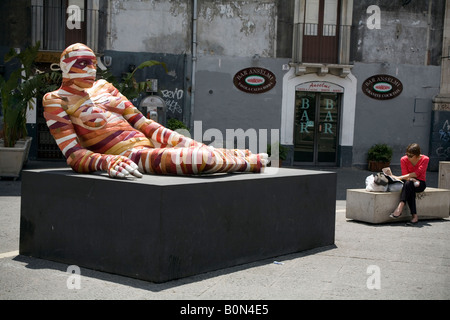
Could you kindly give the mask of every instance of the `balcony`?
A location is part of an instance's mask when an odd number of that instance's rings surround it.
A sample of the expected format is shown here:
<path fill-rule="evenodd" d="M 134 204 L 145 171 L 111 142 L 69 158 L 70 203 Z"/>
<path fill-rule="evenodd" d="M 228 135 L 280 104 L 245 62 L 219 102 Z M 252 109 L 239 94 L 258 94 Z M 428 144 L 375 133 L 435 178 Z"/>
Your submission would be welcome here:
<path fill-rule="evenodd" d="M 320 76 L 324 76 L 330 74 L 338 76 L 343 78 L 347 77 L 350 73 L 353 65 L 347 64 L 335 64 L 313 63 L 303 63 L 290 63 L 291 67 L 295 67 L 295 72 L 296 76 L 300 76 L 311 73 L 315 73 Z"/>

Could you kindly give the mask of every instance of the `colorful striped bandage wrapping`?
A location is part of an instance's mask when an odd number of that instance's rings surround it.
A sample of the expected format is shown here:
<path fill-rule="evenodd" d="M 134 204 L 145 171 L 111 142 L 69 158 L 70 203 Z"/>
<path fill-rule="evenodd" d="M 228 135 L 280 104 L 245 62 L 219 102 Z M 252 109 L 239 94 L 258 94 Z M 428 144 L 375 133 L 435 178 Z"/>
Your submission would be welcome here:
<path fill-rule="evenodd" d="M 182 175 L 221 172 L 261 172 L 262 165 L 261 156 L 242 150 L 214 149 L 171 130 L 152 120 L 145 118 L 139 110 L 110 83 L 104 80 L 91 82 L 93 66 L 96 62 L 95 54 L 83 44 L 74 44 L 64 51 L 61 58 L 61 68 L 63 72 L 63 83 L 58 90 L 46 94 L 43 99 L 44 113 L 50 131 L 73 170 L 82 173 L 106 170 L 112 176 L 116 176 L 133 162 L 138 165 L 140 171 L 145 173 Z M 112 160 L 111 155 L 123 157 Z"/>

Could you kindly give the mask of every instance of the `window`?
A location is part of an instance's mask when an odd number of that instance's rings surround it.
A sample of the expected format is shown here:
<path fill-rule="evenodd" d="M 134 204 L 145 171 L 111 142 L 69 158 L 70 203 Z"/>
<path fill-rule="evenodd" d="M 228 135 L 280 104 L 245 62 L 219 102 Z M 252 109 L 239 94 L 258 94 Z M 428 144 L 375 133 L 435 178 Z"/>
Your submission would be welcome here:
<path fill-rule="evenodd" d="M 322 35 L 324 36 L 335 37 L 337 33 L 336 33 L 338 21 L 338 0 L 332 0 L 328 1 L 325 1 L 324 5 L 323 22 L 323 31 Z"/>
<path fill-rule="evenodd" d="M 320 0 L 308 0 L 306 3 L 305 18 L 304 35 L 309 36 L 317 36 L 318 34 L 319 14 L 319 10 Z"/>
<path fill-rule="evenodd" d="M 78 42 L 84 43 L 90 47 L 94 52 L 98 52 L 100 47 L 103 50 L 106 31 L 106 15 L 103 13 L 107 4 L 106 0 L 31 0 L 32 38 L 33 44 L 40 40 L 41 46 L 41 51 L 38 56 L 39 68 L 43 70 L 50 68 L 51 63 L 58 63 L 60 54 L 68 45 Z M 42 100 L 38 100 L 36 106 L 36 118 L 37 130 L 36 134 L 37 142 L 37 159 L 64 159 L 64 157 L 55 141 L 52 137 L 50 133 L 43 114 Z"/>
<path fill-rule="evenodd" d="M 304 14 L 303 43 L 302 62 L 323 63 L 338 63 L 338 40 L 339 7 L 339 0 L 306 0 Z"/>
<path fill-rule="evenodd" d="M 67 7 L 65 16 L 66 20 L 65 33 L 65 47 L 66 47 L 74 43 L 86 43 L 86 5 L 85 0 L 67 0 Z"/>
<path fill-rule="evenodd" d="M 33 42 L 41 41 L 41 50 L 57 51 L 61 51 L 71 44 L 78 42 L 85 43 L 95 51 L 97 51 L 98 43 L 99 17 L 102 13 L 99 9 L 100 4 L 103 0 L 32 0 L 32 38 Z"/>

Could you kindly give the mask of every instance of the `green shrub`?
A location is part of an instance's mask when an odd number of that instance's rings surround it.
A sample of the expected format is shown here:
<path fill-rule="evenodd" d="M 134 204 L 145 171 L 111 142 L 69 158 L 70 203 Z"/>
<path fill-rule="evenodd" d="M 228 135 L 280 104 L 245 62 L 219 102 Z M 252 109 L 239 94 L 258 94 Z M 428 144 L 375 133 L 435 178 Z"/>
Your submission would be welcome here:
<path fill-rule="evenodd" d="M 267 152 L 269 156 L 270 157 L 272 153 L 272 147 L 276 149 L 277 147 L 278 149 L 278 153 L 280 161 L 281 160 L 286 160 L 288 152 L 288 148 L 282 145 L 278 142 L 275 142 L 275 143 L 267 145 Z"/>
<path fill-rule="evenodd" d="M 181 129 L 188 130 L 187 126 L 181 121 L 177 119 L 173 118 L 169 119 L 168 119 L 166 127 L 171 130 L 176 131 L 174 130 Z"/>
<path fill-rule="evenodd" d="M 392 148 L 386 144 L 375 144 L 369 149 L 368 154 L 368 161 L 389 162 L 391 161 L 393 152 Z"/>

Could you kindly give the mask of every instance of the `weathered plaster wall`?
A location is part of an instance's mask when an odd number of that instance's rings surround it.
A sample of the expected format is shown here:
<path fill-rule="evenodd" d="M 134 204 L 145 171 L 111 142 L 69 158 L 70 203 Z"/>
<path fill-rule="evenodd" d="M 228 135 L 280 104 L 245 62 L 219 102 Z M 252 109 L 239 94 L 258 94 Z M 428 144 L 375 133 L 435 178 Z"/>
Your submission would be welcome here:
<path fill-rule="evenodd" d="M 111 23 L 110 45 L 109 49 L 119 51 L 183 54 L 190 48 L 191 30 L 191 1 L 181 0 L 173 0 L 169 1 L 157 0 L 112 0 L 110 3 L 110 19 Z"/>
<path fill-rule="evenodd" d="M 258 54 L 262 57 L 275 57 L 277 48 L 277 14 L 279 4 L 277 0 L 254 1 L 221 1 L 203 0 L 198 2 L 198 52 L 208 55 L 251 56 Z M 111 0 L 109 9 L 110 21 L 109 49 L 118 51 L 141 52 L 161 52 L 175 54 L 191 53 L 192 27 L 192 1 L 184 0 L 173 0 L 169 1 L 155 0 Z M 283 11 L 283 18 L 279 24 L 285 25 L 289 15 Z M 288 0 L 287 5 L 292 6 L 293 1 Z"/>
<path fill-rule="evenodd" d="M 162 97 L 166 104 L 166 113 L 168 118 L 175 118 L 183 121 L 183 110 L 188 93 L 187 93 L 185 76 L 186 72 L 186 55 L 181 55 L 171 54 L 112 51 L 107 50 L 104 54 L 112 57 L 112 65 L 109 71 L 119 80 L 123 72 L 129 72 L 129 65 L 137 66 L 145 61 L 152 60 L 160 61 L 165 63 L 167 68 L 167 74 L 162 66 L 158 65 L 136 71 L 135 75 L 136 81 L 144 81 L 147 79 L 158 79 L 158 95 Z M 139 108 L 140 99 L 132 101 Z"/>
<path fill-rule="evenodd" d="M 289 61 L 285 59 L 262 58 L 256 62 L 251 59 L 221 56 L 208 56 L 199 60 L 197 76 L 198 76 L 198 86 L 196 92 L 196 101 L 194 115 L 194 120 L 202 122 L 203 133 L 210 129 L 217 129 L 222 133 L 225 141 L 227 129 L 232 130 L 242 129 L 244 131 L 259 133 L 260 128 L 267 130 L 267 135 L 258 138 L 271 140 L 271 129 L 280 130 L 283 75 L 287 72 L 282 70 L 282 65 Z M 256 94 L 245 93 L 237 89 L 233 83 L 233 77 L 240 70 L 251 66 L 265 68 L 275 74 L 277 83 L 275 87 L 266 93 Z M 278 136 L 274 137 L 278 141 Z"/>
<path fill-rule="evenodd" d="M 143 0 L 128 0 L 124 1 L 112 0 L 109 7 L 111 32 L 109 50 L 104 53 L 113 56 L 113 73 L 117 76 L 128 70 L 128 64 L 138 64 L 146 60 L 155 58 L 168 64 L 169 75 L 152 75 L 149 69 L 146 75 L 137 75 L 141 79 L 154 76 L 159 78 L 160 96 L 183 97 L 176 100 L 168 98 L 168 116 L 184 120 L 186 124 L 202 120 L 204 129 L 213 128 L 225 129 L 230 128 L 279 128 L 280 117 L 281 91 L 277 87 L 265 94 L 257 95 L 240 93 L 233 85 L 233 75 L 242 68 L 252 66 L 253 58 L 265 59 L 264 63 L 279 74 L 282 64 L 290 61 L 273 59 L 278 55 L 287 55 L 286 51 L 279 48 L 291 45 L 291 37 L 279 31 L 286 30 L 293 15 L 286 10 L 294 5 L 294 0 L 236 1 L 218 1 L 206 0 L 198 1 L 196 72 L 194 114 L 190 119 L 192 82 L 191 72 L 192 62 L 192 1 L 186 0 L 173 1 Z M 283 2 L 288 6 L 283 11 L 279 9 Z M 282 18 L 278 20 L 277 13 L 282 12 Z M 282 74 L 277 85 L 281 88 Z"/>
<path fill-rule="evenodd" d="M 351 60 L 372 63 L 381 63 L 386 62 L 402 64 L 425 65 L 440 65 L 440 61 L 442 38 L 442 31 L 445 0 L 412 1 L 406 5 L 402 6 L 402 1 L 370 0 L 362 0 L 354 2 L 352 38 L 352 49 Z M 367 27 L 367 22 L 376 11 L 367 12 L 368 8 L 373 5 L 379 6 L 380 28 L 371 29 Z"/>
<path fill-rule="evenodd" d="M 233 137 L 226 137 L 227 130 L 243 130 L 243 132 L 258 134 L 258 141 L 271 140 L 271 129 L 279 130 L 281 117 L 282 81 L 283 76 L 282 65 L 289 62 L 285 59 L 274 59 L 277 55 L 277 27 L 278 1 L 274 0 L 260 1 L 218 1 L 207 0 L 199 1 L 198 22 L 198 38 L 196 74 L 195 107 L 192 121 L 202 121 L 202 133 L 215 132 L 220 132 L 224 139 L 223 146 L 232 142 Z M 253 66 L 265 68 L 273 72 L 277 78 L 277 85 L 270 91 L 260 94 L 251 94 L 240 91 L 233 85 L 233 77 L 239 70 Z M 246 147 L 250 147 L 255 153 L 257 149 L 248 141 Z M 266 129 L 267 135 L 259 135 L 259 129 Z M 212 137 L 207 143 L 214 141 L 218 137 Z M 287 5 L 293 1 L 286 1 Z M 267 147 L 264 142 L 262 148 Z"/>
<path fill-rule="evenodd" d="M 363 167 L 367 165 L 367 151 L 374 143 L 386 143 L 394 149 L 392 164 L 400 165 L 400 157 L 404 155 L 407 144 L 415 142 L 420 144 L 423 154 L 428 154 L 429 150 L 432 98 L 439 92 L 440 78 L 440 66 L 432 66 L 392 65 L 387 67 L 377 64 L 356 63 L 352 71 L 358 79 L 358 88 L 356 102 L 355 126 L 353 152 L 353 165 Z M 399 79 L 403 85 L 403 91 L 398 97 L 388 100 L 377 100 L 370 98 L 363 93 L 361 87 L 364 80 L 375 74 L 389 74 Z"/>
<path fill-rule="evenodd" d="M 399 165 L 400 157 L 404 155 L 405 149 L 409 143 L 416 142 L 420 144 L 423 153 L 429 153 L 432 99 L 439 92 L 441 68 L 443 17 L 445 10 L 445 0 L 412 1 L 402 7 L 402 1 L 372 0 L 354 1 L 351 61 L 355 62 L 352 72 L 358 80 L 358 89 L 356 97 L 356 107 L 352 165 L 363 167 L 367 165 L 367 151 L 374 143 L 388 143 L 394 150 L 392 165 Z M 388 74 L 398 78 L 403 83 L 403 92 L 394 99 L 381 101 L 367 97 L 362 91 L 361 86 L 366 79 L 377 74 Z M 367 27 L 368 19 L 374 12 L 366 12 L 370 5 L 377 5 L 380 10 L 380 29 Z"/>
<path fill-rule="evenodd" d="M 260 1 L 218 1 L 206 0 L 199 2 L 198 37 L 198 52 L 203 54 L 234 56 L 251 56 L 258 54 L 262 57 L 271 57 L 275 56 L 276 22 L 275 18 L 277 11 L 276 1 L 272 0 Z"/>

